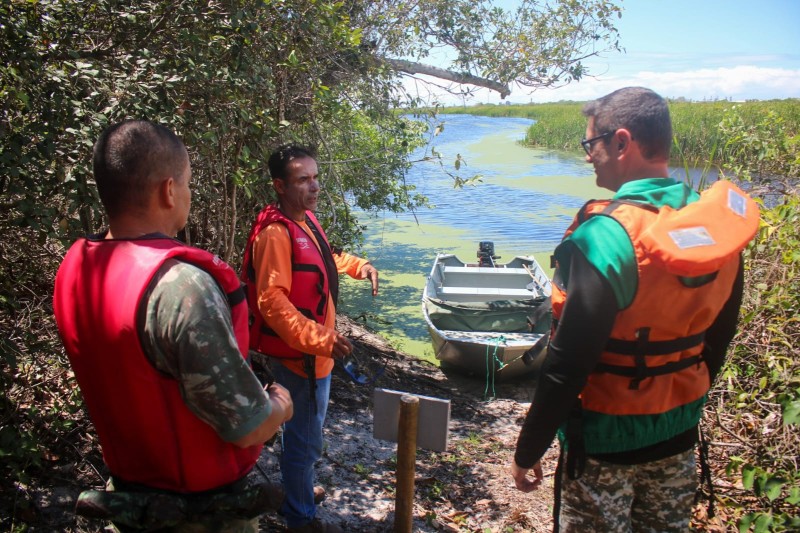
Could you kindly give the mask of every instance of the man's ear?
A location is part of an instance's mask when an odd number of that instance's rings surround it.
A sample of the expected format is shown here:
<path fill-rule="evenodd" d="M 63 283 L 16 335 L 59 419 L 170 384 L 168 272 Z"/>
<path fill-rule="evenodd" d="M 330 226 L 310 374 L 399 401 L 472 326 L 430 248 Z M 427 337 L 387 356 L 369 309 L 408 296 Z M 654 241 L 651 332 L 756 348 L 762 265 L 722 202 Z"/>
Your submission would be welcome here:
<path fill-rule="evenodd" d="M 280 179 L 273 179 L 272 184 L 277 194 L 281 195 L 285 193 L 285 184 L 284 180 Z"/>
<path fill-rule="evenodd" d="M 168 177 L 162 181 L 158 189 L 159 193 L 159 200 L 165 207 L 172 208 L 176 206 L 175 197 L 175 189 L 176 183 L 174 177 Z"/>
<path fill-rule="evenodd" d="M 617 151 L 621 153 L 625 152 L 630 146 L 631 141 L 633 140 L 630 133 L 627 129 L 621 128 L 616 131 L 616 132 L 612 142 L 616 144 Z"/>

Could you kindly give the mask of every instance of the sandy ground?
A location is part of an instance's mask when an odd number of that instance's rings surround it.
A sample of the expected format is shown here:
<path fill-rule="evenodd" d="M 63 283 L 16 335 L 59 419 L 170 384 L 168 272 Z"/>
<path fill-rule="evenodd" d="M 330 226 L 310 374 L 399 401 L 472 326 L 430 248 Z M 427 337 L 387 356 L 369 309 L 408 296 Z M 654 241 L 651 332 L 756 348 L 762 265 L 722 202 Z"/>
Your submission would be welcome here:
<path fill-rule="evenodd" d="M 514 488 L 509 469 L 520 425 L 529 405 L 532 383 L 495 384 L 493 398 L 484 398 L 486 382 L 443 372 L 438 368 L 394 351 L 379 337 L 348 321 L 340 321 L 339 328 L 355 341 L 359 357 L 373 357 L 386 363 L 386 373 L 372 386 L 354 384 L 338 367 L 333 376 L 331 401 L 326 426 L 324 455 L 317 467 L 318 483 L 326 488 L 329 497 L 320 507 L 318 515 L 325 520 L 338 521 L 345 531 L 371 532 L 392 531 L 394 526 L 396 444 L 373 438 L 373 394 L 376 387 L 451 400 L 451 415 L 448 451 L 438 453 L 420 449 L 417 453 L 413 531 L 538 532 L 552 531 L 552 485 L 557 453 L 551 450 L 543 462 L 546 478 L 544 485 L 534 493 L 524 494 Z M 276 454 L 280 447 L 277 442 L 272 449 L 266 450 L 259 463 L 258 474 L 280 480 Z M 282 531 L 280 517 L 270 516 L 261 521 L 271 530 Z"/>

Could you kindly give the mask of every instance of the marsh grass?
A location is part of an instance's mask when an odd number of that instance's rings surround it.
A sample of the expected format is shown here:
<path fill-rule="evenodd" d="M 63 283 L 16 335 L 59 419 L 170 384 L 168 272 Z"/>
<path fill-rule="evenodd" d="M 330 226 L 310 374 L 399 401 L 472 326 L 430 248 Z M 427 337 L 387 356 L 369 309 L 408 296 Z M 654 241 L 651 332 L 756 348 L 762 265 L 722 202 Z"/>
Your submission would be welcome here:
<path fill-rule="evenodd" d="M 783 160 L 798 161 L 800 157 L 797 146 L 800 142 L 800 99 L 736 102 L 723 101 L 699 102 L 669 101 L 674 140 L 671 165 L 690 167 L 751 168 L 755 160 L 760 161 L 769 156 L 768 151 L 770 147 L 784 148 Z M 581 153 L 580 141 L 585 132 L 586 121 L 581 112 L 584 102 L 559 102 L 557 103 L 514 105 L 484 105 L 448 107 L 438 111 L 443 114 L 471 114 L 483 116 L 528 118 L 536 121 L 528 130 L 524 143 L 533 146 Z M 756 147 L 761 153 L 753 149 L 751 140 L 756 137 L 765 141 L 764 145 Z M 731 115 L 735 115 L 735 132 L 722 126 L 726 123 L 731 124 Z"/>

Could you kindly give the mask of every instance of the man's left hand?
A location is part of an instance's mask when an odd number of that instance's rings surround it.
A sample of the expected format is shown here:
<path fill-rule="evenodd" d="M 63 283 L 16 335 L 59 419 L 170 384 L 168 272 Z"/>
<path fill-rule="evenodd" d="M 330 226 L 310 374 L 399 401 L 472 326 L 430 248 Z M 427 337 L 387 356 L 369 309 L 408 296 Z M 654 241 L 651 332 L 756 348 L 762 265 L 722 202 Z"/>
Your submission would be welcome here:
<path fill-rule="evenodd" d="M 361 275 L 363 279 L 370 279 L 372 286 L 372 295 L 376 296 L 378 292 L 378 287 L 379 283 L 378 278 L 378 272 L 376 268 L 372 265 L 370 263 L 366 263 L 361 270 Z"/>
<path fill-rule="evenodd" d="M 517 465 L 516 461 L 512 460 L 510 471 L 515 483 L 516 488 L 521 491 L 527 493 L 533 491 L 541 485 L 543 478 L 543 472 L 540 462 L 536 462 L 532 469 L 524 468 Z M 529 470 L 533 470 L 534 478 L 532 479 L 527 476 Z"/>

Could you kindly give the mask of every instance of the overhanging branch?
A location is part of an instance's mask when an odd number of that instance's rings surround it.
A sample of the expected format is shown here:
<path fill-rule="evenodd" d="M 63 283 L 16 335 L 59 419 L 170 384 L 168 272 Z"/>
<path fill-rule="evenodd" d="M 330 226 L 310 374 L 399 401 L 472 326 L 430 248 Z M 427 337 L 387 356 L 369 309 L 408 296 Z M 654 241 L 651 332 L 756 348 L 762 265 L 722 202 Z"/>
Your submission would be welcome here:
<path fill-rule="evenodd" d="M 511 93 L 507 85 L 491 80 L 467 73 L 459 73 L 436 67 L 419 63 L 403 60 L 386 58 L 384 61 L 395 70 L 401 71 L 410 74 L 420 74 L 427 75 L 461 84 L 469 84 L 490 89 L 499 93 L 502 100 Z"/>

